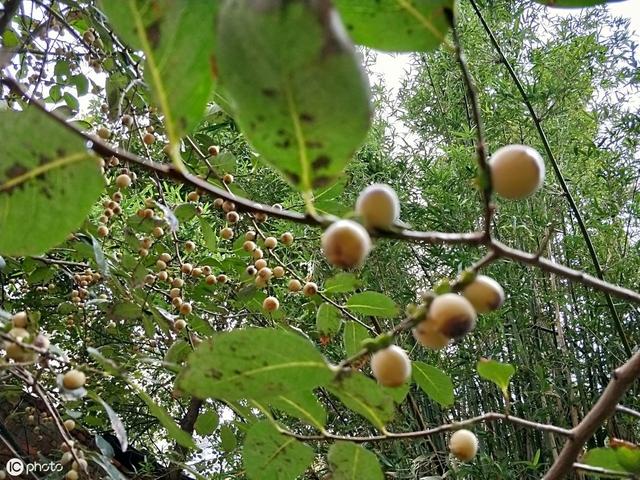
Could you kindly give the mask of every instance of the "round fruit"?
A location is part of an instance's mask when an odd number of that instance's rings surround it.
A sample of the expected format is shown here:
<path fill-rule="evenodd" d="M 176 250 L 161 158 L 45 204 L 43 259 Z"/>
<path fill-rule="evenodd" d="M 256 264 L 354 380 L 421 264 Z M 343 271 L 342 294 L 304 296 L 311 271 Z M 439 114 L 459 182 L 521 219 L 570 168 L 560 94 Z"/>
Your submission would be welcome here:
<path fill-rule="evenodd" d="M 265 298 L 263 302 L 263 309 L 267 311 L 267 312 L 271 312 L 276 311 L 279 307 L 279 302 L 277 298 L 272 296 Z"/>
<path fill-rule="evenodd" d="M 131 185 L 132 181 L 130 176 L 127 174 L 120 174 L 116 179 L 116 184 L 119 188 L 123 189 L 127 188 Z"/>
<path fill-rule="evenodd" d="M 273 276 L 273 273 L 271 269 L 267 267 L 264 267 L 258 271 L 258 276 L 264 280 L 267 281 Z"/>
<path fill-rule="evenodd" d="M 462 294 L 473 306 L 478 313 L 486 313 L 497 309 L 503 304 L 505 297 L 504 291 L 500 284 L 490 277 L 482 275 L 478 275 L 472 282 L 463 289 Z"/>
<path fill-rule="evenodd" d="M 130 115 L 124 114 L 121 119 L 121 123 L 126 127 L 131 127 L 133 124 L 133 119 Z"/>
<path fill-rule="evenodd" d="M 174 288 L 182 288 L 184 284 L 184 280 L 183 280 L 180 278 L 174 278 L 171 282 L 171 286 Z"/>
<path fill-rule="evenodd" d="M 233 175 L 229 174 L 225 174 L 222 179 L 224 183 L 229 184 L 233 183 L 234 179 Z"/>
<path fill-rule="evenodd" d="M 196 278 L 202 276 L 203 272 L 202 268 L 198 267 L 195 268 L 194 267 L 191 273 L 191 276 Z"/>
<path fill-rule="evenodd" d="M 217 281 L 220 283 L 225 283 L 228 281 L 228 277 L 224 274 L 221 274 L 217 276 Z"/>
<path fill-rule="evenodd" d="M 281 235 L 281 241 L 285 246 L 289 246 L 293 243 L 294 239 L 294 238 L 293 234 L 289 232 L 286 232 Z"/>
<path fill-rule="evenodd" d="M 218 209 L 222 209 L 223 208 L 224 200 L 221 198 L 216 198 L 213 203 L 214 207 Z"/>
<path fill-rule="evenodd" d="M 465 298 L 459 295 L 452 293 L 446 293 L 435 298 L 431 304 L 425 321 L 433 327 L 434 331 L 438 332 L 448 338 L 453 339 L 461 338 L 469 332 L 475 327 L 476 319 L 476 312 L 470 302 Z"/>
<path fill-rule="evenodd" d="M 217 280 L 215 276 L 210 274 L 205 279 L 206 284 L 209 285 L 213 285 L 217 283 Z"/>
<path fill-rule="evenodd" d="M 209 155 L 213 156 L 217 156 L 219 153 L 219 147 L 214 145 L 212 145 L 208 147 L 208 151 Z"/>
<path fill-rule="evenodd" d="M 184 274 L 190 274 L 193 269 L 193 267 L 192 265 L 188 263 L 184 263 L 181 267 L 181 272 Z"/>
<path fill-rule="evenodd" d="M 371 367 L 373 375 L 380 384 L 387 387 L 397 387 L 404 384 L 408 380 L 411 375 L 411 362 L 405 351 L 396 345 L 392 345 L 387 348 L 378 351 L 373 354 L 371 358 Z"/>
<path fill-rule="evenodd" d="M 73 369 L 66 372 L 63 377 L 62 383 L 65 389 L 74 390 L 80 388 L 84 386 L 86 382 L 86 378 L 85 374 L 81 371 Z"/>
<path fill-rule="evenodd" d="M 220 234 L 223 239 L 228 240 L 232 239 L 234 235 L 234 233 L 232 229 L 228 227 L 226 227 L 221 230 Z"/>
<path fill-rule="evenodd" d="M 544 180 L 545 172 L 545 167 L 543 159 L 535 149 L 524 145 L 508 145 L 497 150 L 489 160 L 493 189 L 499 195 L 508 199 L 520 199 L 530 196 L 540 188 Z"/>
<path fill-rule="evenodd" d="M 254 241 L 256 238 L 256 232 L 251 230 L 249 231 L 247 231 L 244 236 L 245 240 L 250 241 Z"/>
<path fill-rule="evenodd" d="M 26 312 L 22 311 L 17 313 L 12 316 L 12 323 L 14 327 L 23 328 L 27 327 L 28 321 L 28 316 Z"/>
<path fill-rule="evenodd" d="M 291 292 L 297 292 L 301 290 L 302 286 L 300 281 L 296 279 L 291 279 L 288 285 L 288 290 Z"/>
<path fill-rule="evenodd" d="M 195 243 L 191 241 L 187 241 L 184 246 L 185 251 L 189 253 L 191 253 L 195 251 L 196 247 Z"/>
<path fill-rule="evenodd" d="M 414 338 L 423 346 L 434 350 L 438 350 L 443 348 L 449 344 L 450 339 L 434 329 L 431 323 L 425 320 L 416 325 L 412 330 Z"/>
<path fill-rule="evenodd" d="M 370 227 L 386 229 L 392 226 L 398 220 L 400 213 L 400 203 L 396 193 L 391 187 L 385 184 L 374 184 L 364 189 L 360 194 L 356 203 L 356 212 L 362 219 L 365 225 Z"/>
<path fill-rule="evenodd" d="M 265 237 L 264 243 L 265 247 L 270 250 L 275 248 L 277 245 L 277 239 L 274 237 L 267 237 L 266 239 Z"/>
<path fill-rule="evenodd" d="M 257 268 L 251 265 L 247 267 L 245 271 L 247 275 L 252 276 L 256 275 L 257 273 Z"/>
<path fill-rule="evenodd" d="M 109 139 L 111 135 L 111 131 L 107 128 L 105 127 L 99 127 L 97 131 L 97 135 L 102 139 Z"/>
<path fill-rule="evenodd" d="M 74 420 L 70 419 L 68 419 L 64 421 L 64 425 L 66 429 L 66 430 L 70 431 L 74 429 L 76 425 Z"/>
<path fill-rule="evenodd" d="M 163 236 L 164 234 L 164 229 L 158 226 L 152 230 L 152 233 L 154 237 L 159 238 Z"/>
<path fill-rule="evenodd" d="M 172 288 L 169 293 L 170 298 L 172 298 L 172 299 L 180 297 L 181 293 L 181 292 L 180 288 Z"/>
<path fill-rule="evenodd" d="M 147 145 L 151 145 L 155 142 L 156 138 L 154 134 L 150 133 L 145 133 L 143 137 L 143 142 Z"/>
<path fill-rule="evenodd" d="M 187 196 L 187 200 L 190 202 L 196 202 L 199 200 L 200 196 L 198 192 L 196 191 L 191 191 Z"/>
<path fill-rule="evenodd" d="M 285 271 L 283 267 L 281 266 L 276 266 L 273 270 L 273 276 L 276 278 L 281 278 L 285 275 Z"/>
<path fill-rule="evenodd" d="M 105 225 L 100 225 L 97 230 L 97 233 L 99 237 L 103 238 L 109 235 L 109 228 Z"/>
<path fill-rule="evenodd" d="M 162 260 L 157 260 L 156 263 L 156 268 L 161 271 L 162 271 L 166 270 L 167 266 L 166 262 L 165 262 Z"/>
<path fill-rule="evenodd" d="M 239 214 L 235 211 L 231 211 L 226 214 L 226 221 L 232 224 L 237 223 L 240 219 L 240 218 Z"/>
<path fill-rule="evenodd" d="M 163 281 L 167 281 L 168 277 L 168 273 L 167 272 L 163 270 L 164 271 L 160 271 L 157 276 L 158 280 Z"/>
<path fill-rule="evenodd" d="M 303 286 L 303 291 L 304 295 L 308 296 L 312 296 L 318 293 L 318 287 L 316 283 L 312 282 L 308 282 Z"/>
<path fill-rule="evenodd" d="M 166 263 L 168 263 L 170 262 L 172 257 L 171 256 L 170 254 L 165 252 L 166 253 L 162 253 L 158 258 Z"/>
<path fill-rule="evenodd" d="M 259 223 L 263 223 L 267 221 L 268 220 L 268 216 L 266 213 L 262 212 L 256 212 L 254 215 L 254 219 Z"/>
<path fill-rule="evenodd" d="M 243 243 L 243 250 L 246 252 L 252 252 L 254 249 L 255 251 L 256 246 L 255 242 L 248 240 Z"/>
<path fill-rule="evenodd" d="M 361 265 L 371 250 L 371 242 L 368 232 L 359 224 L 350 220 L 341 220 L 332 224 L 323 234 L 321 240 L 322 247 L 327 261 L 333 265 L 343 268 L 351 268 Z"/>
<path fill-rule="evenodd" d="M 267 266 L 267 261 L 261 258 L 257 260 L 256 260 L 254 264 L 255 268 L 259 271 Z"/>
<path fill-rule="evenodd" d="M 227 200 L 225 200 L 222 205 L 222 208 L 225 213 L 227 213 L 231 211 L 235 211 L 236 210 L 236 206 L 235 203 Z"/>
<path fill-rule="evenodd" d="M 449 441 L 449 450 L 455 457 L 462 461 L 467 462 L 471 460 L 476 456 L 478 448 L 478 440 L 474 433 L 466 429 L 462 429 L 455 432 L 451 437 Z"/>
<path fill-rule="evenodd" d="M 186 303 L 186 302 L 182 304 L 181 305 L 179 310 L 182 315 L 188 315 L 192 313 L 192 306 L 190 303 Z"/>

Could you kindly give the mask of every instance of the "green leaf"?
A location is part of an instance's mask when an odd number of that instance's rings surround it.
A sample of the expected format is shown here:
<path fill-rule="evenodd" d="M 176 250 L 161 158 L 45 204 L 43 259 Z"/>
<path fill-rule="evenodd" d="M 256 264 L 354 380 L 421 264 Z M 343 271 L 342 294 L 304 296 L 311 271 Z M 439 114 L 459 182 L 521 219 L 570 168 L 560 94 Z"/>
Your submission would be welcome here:
<path fill-rule="evenodd" d="M 243 450 L 243 461 L 247 476 L 251 480 L 292 480 L 300 477 L 310 465 L 314 457 L 314 450 L 309 446 L 291 437 L 281 434 L 267 419 L 254 424 L 248 432 L 245 439 Z"/>
<path fill-rule="evenodd" d="M 450 378 L 446 373 L 434 366 L 415 360 L 412 364 L 412 376 L 417 385 L 432 399 L 444 407 L 448 407 L 454 403 L 454 387 Z"/>
<path fill-rule="evenodd" d="M 347 321 L 345 325 L 343 333 L 343 342 L 346 355 L 351 356 L 359 352 L 362 348 L 361 344 L 363 340 L 370 337 L 368 330 L 365 327 L 354 321 Z"/>
<path fill-rule="evenodd" d="M 237 446 L 237 440 L 234 432 L 228 425 L 223 425 L 220 430 L 220 439 L 222 448 L 226 452 L 230 452 L 234 450 Z"/>
<path fill-rule="evenodd" d="M 93 392 L 89 392 L 88 395 L 90 397 L 100 404 L 105 410 L 110 421 L 113 430 L 120 444 L 122 452 L 126 452 L 128 445 L 127 433 L 122 421 L 115 411 L 111 407 L 111 406 L 104 401 L 100 396 Z"/>
<path fill-rule="evenodd" d="M 376 455 L 363 447 L 354 443 L 348 442 L 337 442 L 330 447 L 328 455 L 328 459 L 332 473 L 332 480 L 383 480 L 384 476 Z"/>
<path fill-rule="evenodd" d="M 510 380 L 517 370 L 513 365 L 499 362 L 494 360 L 482 359 L 477 363 L 477 369 L 478 373 L 481 377 L 494 383 L 499 387 L 506 397 Z"/>
<path fill-rule="evenodd" d="M 170 437 L 176 440 L 181 445 L 186 448 L 192 449 L 196 447 L 194 440 L 189 433 L 181 429 L 163 407 L 155 403 L 155 401 L 144 391 L 130 382 L 129 383 L 136 391 L 139 396 L 147 405 L 151 414 L 158 419 L 160 423 L 167 431 Z"/>
<path fill-rule="evenodd" d="M 164 362 L 171 363 L 180 364 L 185 361 L 187 357 L 191 350 L 189 343 L 181 339 L 177 339 L 171 346 L 167 351 L 164 358 Z"/>
<path fill-rule="evenodd" d="M 382 387 L 383 391 L 387 394 L 393 399 L 396 404 L 401 404 L 409 393 L 410 385 L 410 381 L 408 381 L 403 384 L 397 387 Z"/>
<path fill-rule="evenodd" d="M 316 328 L 320 335 L 332 336 L 339 332 L 342 322 L 341 313 L 339 309 L 333 305 L 328 303 L 322 303 L 319 307 L 316 314 Z"/>
<path fill-rule="evenodd" d="M 151 2 L 144 0 L 125 0 L 121 1 L 103 0 L 100 5 L 118 34 L 135 49 L 143 51 L 145 56 L 145 78 L 151 88 L 154 99 L 163 113 L 166 132 L 171 145 L 177 146 L 182 135 L 192 129 L 205 113 L 205 108 L 213 87 L 213 71 L 212 64 L 215 41 L 214 23 L 219 3 L 205 0 L 158 0 Z"/>
<path fill-rule="evenodd" d="M 640 450 L 637 446 L 633 446 L 629 447 L 624 445 L 614 447 L 616 454 L 617 459 L 619 463 L 625 470 L 636 474 L 640 474 Z"/>
<path fill-rule="evenodd" d="M 353 273 L 345 272 L 341 272 L 328 279 L 324 283 L 324 294 L 344 293 L 356 290 L 361 284 L 357 277 Z"/>
<path fill-rule="evenodd" d="M 216 252 L 218 249 L 218 240 L 217 236 L 215 232 L 208 221 L 203 217 L 199 217 L 200 224 L 201 230 L 203 237 L 204 243 L 207 248 L 210 252 Z"/>
<path fill-rule="evenodd" d="M 197 209 L 195 204 L 191 203 L 183 203 L 176 206 L 173 212 L 177 220 L 181 223 L 186 223 L 197 215 Z"/>
<path fill-rule="evenodd" d="M 208 410 L 200 414 L 197 419 L 194 426 L 195 430 L 198 435 L 205 436 L 209 435 L 214 432 L 218 425 L 219 421 L 219 417 L 216 411 L 212 410 Z"/>
<path fill-rule="evenodd" d="M 83 140 L 74 136 L 61 126 L 35 110 L 28 109 L 22 112 L 0 111 L 0 203 L 0 253 L 10 256 L 19 256 L 40 254 L 63 242 L 69 233 L 80 227 L 103 189 L 104 183 L 97 161 L 89 155 Z"/>
<path fill-rule="evenodd" d="M 220 8 L 218 63 L 221 80 L 234 103 L 238 124 L 256 150 L 300 190 L 307 191 L 326 185 L 338 177 L 354 153 L 365 140 L 369 127 L 371 114 L 368 83 L 354 48 L 342 31 L 343 27 L 328 1 L 283 2 L 279 0 L 238 0 Z"/>
<path fill-rule="evenodd" d="M 386 423 L 390 421 L 394 415 L 394 399 L 378 383 L 361 373 L 354 371 L 335 381 L 326 388 L 337 397 L 350 409 L 366 418 L 377 428 L 383 431 Z"/>
<path fill-rule="evenodd" d="M 609 470 L 617 472 L 626 472 L 625 468 L 620 463 L 615 449 L 611 448 L 594 448 L 596 449 L 591 449 L 586 452 L 581 459 L 581 463 L 595 467 L 603 468 Z M 604 476 L 603 474 L 598 476 Z"/>
<path fill-rule="evenodd" d="M 374 2 L 359 0 L 334 0 L 341 14 L 348 31 L 356 43 L 380 50 L 410 52 L 431 50 L 436 48 L 444 41 L 449 25 L 445 13 L 445 9 L 454 9 L 455 0 L 379 0 Z"/>
<path fill-rule="evenodd" d="M 188 365 L 178 378 L 180 389 L 202 398 L 210 397 L 234 400 L 245 398 L 259 399 L 285 394 L 289 392 L 313 388 L 327 384 L 331 380 L 333 373 L 330 367 L 312 343 L 298 335 L 281 330 L 254 328 L 249 328 L 216 335 L 190 355 Z"/>
<path fill-rule="evenodd" d="M 398 313 L 398 308 L 393 300 L 381 293 L 369 291 L 355 294 L 348 299 L 346 306 L 347 308 L 357 313 L 365 315 L 387 318 L 394 318 Z"/>
<path fill-rule="evenodd" d="M 324 408 L 313 393 L 309 391 L 296 391 L 266 400 L 274 408 L 283 411 L 289 415 L 313 426 L 319 430 L 323 429 L 326 423 L 326 412 Z"/>

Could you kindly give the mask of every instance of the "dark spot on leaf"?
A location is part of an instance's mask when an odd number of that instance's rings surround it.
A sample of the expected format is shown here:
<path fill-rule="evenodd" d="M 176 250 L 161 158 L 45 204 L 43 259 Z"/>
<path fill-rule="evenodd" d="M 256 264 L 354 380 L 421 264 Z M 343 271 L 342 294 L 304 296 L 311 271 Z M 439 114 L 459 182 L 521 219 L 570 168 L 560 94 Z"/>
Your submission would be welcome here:
<path fill-rule="evenodd" d="M 146 32 L 148 38 L 150 42 L 153 49 L 156 49 L 159 43 L 161 37 L 160 32 L 160 26 L 161 24 L 160 19 L 158 19 L 152 23 L 147 27 Z"/>
<path fill-rule="evenodd" d="M 290 147 L 291 143 L 289 139 L 286 139 L 281 142 L 276 142 L 275 145 L 278 148 L 286 149 Z"/>
<path fill-rule="evenodd" d="M 277 94 L 277 90 L 272 88 L 263 88 L 261 93 L 267 97 L 272 98 L 276 96 Z"/>
<path fill-rule="evenodd" d="M 325 155 L 320 155 L 312 162 L 312 166 L 316 169 L 319 169 L 327 167 L 330 163 L 330 158 Z"/>
<path fill-rule="evenodd" d="M 314 179 L 313 183 L 313 187 L 316 188 L 325 186 L 329 184 L 330 184 L 333 179 L 333 177 L 327 176 L 319 176 Z"/>
<path fill-rule="evenodd" d="M 292 183 L 297 184 L 300 182 L 300 176 L 297 174 L 291 171 L 286 171 L 285 169 L 284 173 L 290 180 Z"/>
<path fill-rule="evenodd" d="M 300 120 L 306 123 L 310 123 L 314 121 L 314 116 L 308 113 L 302 112 L 299 116 Z"/>
<path fill-rule="evenodd" d="M 307 148 L 314 148 L 318 149 L 323 147 L 323 143 L 319 141 L 307 140 L 305 143 L 305 144 Z"/>

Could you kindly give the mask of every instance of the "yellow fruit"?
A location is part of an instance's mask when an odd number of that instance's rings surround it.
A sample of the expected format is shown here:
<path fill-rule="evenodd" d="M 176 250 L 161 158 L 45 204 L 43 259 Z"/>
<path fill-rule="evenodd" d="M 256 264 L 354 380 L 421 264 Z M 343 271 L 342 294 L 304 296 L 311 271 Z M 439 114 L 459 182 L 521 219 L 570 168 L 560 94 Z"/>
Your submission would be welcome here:
<path fill-rule="evenodd" d="M 192 306 L 190 303 L 186 303 L 186 301 L 184 304 L 183 302 L 179 308 L 180 313 L 183 315 L 188 315 L 192 313 Z"/>
<path fill-rule="evenodd" d="M 181 265 L 181 272 L 184 274 L 190 274 L 193 269 L 193 267 L 192 265 L 188 263 L 185 263 Z"/>
<path fill-rule="evenodd" d="M 214 145 L 212 145 L 208 147 L 208 152 L 210 156 L 217 156 L 219 153 L 219 147 Z"/>
<path fill-rule="evenodd" d="M 270 250 L 275 248 L 277 245 L 277 239 L 274 237 L 267 237 L 266 239 L 265 237 L 264 243 L 265 247 Z"/>
<path fill-rule="evenodd" d="M 254 249 L 255 251 L 256 246 L 255 242 L 248 240 L 243 243 L 243 250 L 246 252 L 252 252 Z"/>
<path fill-rule="evenodd" d="M 425 321 L 432 325 L 433 329 L 448 338 L 453 339 L 461 338 L 469 332 L 475 327 L 476 319 L 476 312 L 470 302 L 465 298 L 459 295 L 452 293 L 446 293 L 435 298 L 431 304 Z"/>
<path fill-rule="evenodd" d="M 26 312 L 22 311 L 17 313 L 12 316 L 12 323 L 14 327 L 23 328 L 27 327 L 28 321 L 28 316 Z"/>
<path fill-rule="evenodd" d="M 222 179 L 224 183 L 229 184 L 233 183 L 234 179 L 233 175 L 229 174 L 225 174 Z"/>
<path fill-rule="evenodd" d="M 233 224 L 237 223 L 240 219 L 240 218 L 239 214 L 235 211 L 231 211 L 226 214 L 226 218 L 227 222 Z"/>
<path fill-rule="evenodd" d="M 251 230 L 245 233 L 244 237 L 246 241 L 254 241 L 256 238 L 256 232 Z"/>
<path fill-rule="evenodd" d="M 294 239 L 294 238 L 293 234 L 289 232 L 286 232 L 282 234 L 280 239 L 284 246 L 289 246 L 293 243 Z"/>
<path fill-rule="evenodd" d="M 272 296 L 265 298 L 263 302 L 263 309 L 267 311 L 268 312 L 272 312 L 278 309 L 279 307 L 279 302 L 277 298 Z"/>
<path fill-rule="evenodd" d="M 371 250 L 371 242 L 368 232 L 359 224 L 350 220 L 341 220 L 332 224 L 323 234 L 321 240 L 322 248 L 328 262 L 333 265 L 343 268 L 352 268 L 361 265 Z"/>
<path fill-rule="evenodd" d="M 505 297 L 504 291 L 500 284 L 490 277 L 482 275 L 478 275 L 472 282 L 463 289 L 462 294 L 473 306 L 478 313 L 484 313 L 495 310 L 503 304 Z"/>
<path fill-rule="evenodd" d="M 497 150 L 489 160 L 493 189 L 499 195 L 508 199 L 522 199 L 536 192 L 541 186 L 544 180 L 545 172 L 545 167 L 543 159 L 535 149 L 522 145 L 508 145 Z"/>
<path fill-rule="evenodd" d="M 217 283 L 217 280 L 215 276 L 213 275 L 208 275 L 205 279 L 206 284 L 209 285 L 213 285 Z"/>
<path fill-rule="evenodd" d="M 81 371 L 74 369 L 68 371 L 64 374 L 62 382 L 64 387 L 69 390 L 74 390 L 80 388 L 84 386 L 86 382 L 86 378 L 85 374 Z"/>
<path fill-rule="evenodd" d="M 199 200 L 200 196 L 198 192 L 196 191 L 191 191 L 187 196 L 187 200 L 190 202 L 196 202 Z"/>
<path fill-rule="evenodd" d="M 117 177 L 115 182 L 118 187 L 122 189 L 128 188 L 131 185 L 132 181 L 131 177 L 127 174 L 122 174 Z"/>
<path fill-rule="evenodd" d="M 143 137 L 143 141 L 146 145 L 150 145 L 154 143 L 156 139 L 155 135 L 147 132 L 148 133 L 145 133 Z"/>
<path fill-rule="evenodd" d="M 400 213 L 400 204 L 396 192 L 389 186 L 385 184 L 374 184 L 364 189 L 360 194 L 356 203 L 356 212 L 362 219 L 364 224 L 370 227 L 385 229 L 390 227 L 398 220 Z"/>
<path fill-rule="evenodd" d="M 414 338 L 423 346 L 434 350 L 438 350 L 443 348 L 449 344 L 450 339 L 434 329 L 432 325 L 425 320 L 417 324 L 412 331 Z"/>
<path fill-rule="evenodd" d="M 104 225 L 100 225 L 97 230 L 97 233 L 99 237 L 103 238 L 109 235 L 109 229 L 108 227 Z"/>
<path fill-rule="evenodd" d="M 257 260 L 256 260 L 254 264 L 255 268 L 259 271 L 267 266 L 267 261 L 261 258 Z"/>
<path fill-rule="evenodd" d="M 318 287 L 316 283 L 312 282 L 308 282 L 304 285 L 303 290 L 303 294 L 307 296 L 312 296 L 318 293 Z M 291 283 L 290 286 L 291 288 Z"/>
<path fill-rule="evenodd" d="M 301 282 L 296 279 L 291 279 L 288 285 L 288 290 L 291 292 L 297 292 L 301 290 L 302 288 Z"/>
<path fill-rule="evenodd" d="M 67 430 L 70 431 L 74 429 L 76 425 L 74 420 L 70 419 L 68 419 L 64 421 L 64 425 Z"/>
<path fill-rule="evenodd" d="M 172 288 L 169 293 L 170 298 L 172 299 L 180 297 L 181 293 L 181 292 L 180 288 Z"/>
<path fill-rule="evenodd" d="M 195 251 L 196 247 L 195 243 L 192 241 L 188 241 L 186 242 L 185 243 L 184 248 L 186 252 L 191 253 Z"/>
<path fill-rule="evenodd" d="M 109 139 L 111 135 L 111 131 L 107 128 L 105 127 L 99 127 L 97 131 L 97 135 L 102 139 Z"/>
<path fill-rule="evenodd" d="M 462 461 L 467 462 L 471 460 L 476 456 L 478 449 L 478 440 L 474 433 L 466 429 L 462 429 L 454 432 L 449 441 L 449 450 L 455 457 Z"/>
<path fill-rule="evenodd" d="M 158 226 L 153 229 L 152 233 L 154 237 L 159 238 L 163 236 L 164 234 L 164 230 L 160 227 Z"/>
<path fill-rule="evenodd" d="M 228 240 L 232 239 L 234 235 L 234 233 L 232 229 L 228 227 L 226 227 L 221 230 L 220 234 L 223 239 Z"/>
<path fill-rule="evenodd" d="M 184 284 L 184 280 L 183 280 L 180 278 L 174 278 L 171 282 L 171 286 L 174 288 L 182 288 Z"/>
<path fill-rule="evenodd" d="M 283 267 L 281 266 L 276 266 L 273 270 L 273 276 L 276 278 L 281 278 L 285 275 L 285 271 Z"/>
<path fill-rule="evenodd" d="M 267 267 L 264 267 L 258 271 L 258 276 L 264 280 L 264 281 L 268 281 L 273 275 L 273 273 L 271 269 Z"/>
<path fill-rule="evenodd" d="M 405 351 L 396 345 L 393 345 L 389 347 L 378 351 L 373 354 L 371 358 L 371 367 L 373 375 L 381 385 L 388 387 L 397 387 L 404 384 L 409 378 L 411 374 L 411 362 Z"/>

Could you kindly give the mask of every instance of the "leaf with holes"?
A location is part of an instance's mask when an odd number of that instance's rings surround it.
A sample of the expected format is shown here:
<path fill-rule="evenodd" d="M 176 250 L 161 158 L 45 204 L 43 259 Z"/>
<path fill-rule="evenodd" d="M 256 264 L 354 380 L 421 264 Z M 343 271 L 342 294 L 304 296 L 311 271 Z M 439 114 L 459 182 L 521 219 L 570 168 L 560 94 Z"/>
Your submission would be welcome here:
<path fill-rule="evenodd" d="M 454 10 L 455 0 L 379 0 L 374 2 L 365 0 L 335 0 L 335 4 L 340 12 L 346 27 L 355 42 L 379 50 L 408 52 L 433 50 L 439 46 L 445 39 L 449 25 L 444 9 Z"/>
<path fill-rule="evenodd" d="M 210 397 L 236 400 L 244 398 L 257 399 L 285 394 L 289 392 L 310 389 L 327 384 L 331 380 L 333 373 L 330 367 L 311 342 L 297 335 L 281 330 L 262 328 L 247 328 L 247 329 L 217 334 L 197 348 L 189 357 L 188 365 L 178 378 L 178 385 L 184 391 L 202 398 Z"/>
<path fill-rule="evenodd" d="M 220 9 L 217 56 L 220 78 L 233 101 L 237 120 L 242 130 L 259 153 L 301 191 L 308 191 L 326 185 L 336 179 L 367 135 L 371 114 L 369 86 L 355 50 L 328 0 L 288 2 L 277 0 L 239 0 L 227 3 Z"/>
<path fill-rule="evenodd" d="M 330 447 L 328 457 L 329 464 L 332 472 L 331 480 L 383 480 L 384 476 L 376 455 L 363 447 L 354 443 L 348 442 L 337 442 Z"/>
<path fill-rule="evenodd" d="M 164 116 L 164 124 L 169 141 L 172 145 L 177 146 L 182 135 L 191 130 L 203 116 L 214 83 L 213 62 L 215 43 L 215 20 L 218 8 L 217 2 L 202 0 L 125 0 L 119 1 L 103 0 L 100 5 L 118 34 L 133 48 L 143 51 L 145 56 L 145 78 L 151 89 L 154 99 Z"/>
<path fill-rule="evenodd" d="M 80 227 L 104 188 L 104 183 L 97 160 L 88 153 L 84 141 L 38 111 L 28 109 L 22 112 L 0 112 L 0 208 L 0 253 L 10 256 L 19 256 L 40 254 L 63 242 L 72 231 Z"/>
<path fill-rule="evenodd" d="M 247 476 L 251 480 L 285 480 L 299 478 L 310 465 L 314 457 L 314 450 L 309 446 L 291 437 L 281 434 L 270 421 L 264 420 L 256 423 L 251 427 L 246 436 L 243 448 L 243 461 Z"/>
<path fill-rule="evenodd" d="M 436 367 L 415 360 L 412 364 L 412 376 L 417 385 L 432 399 L 444 407 L 452 405 L 454 401 L 454 389 L 453 384 L 449 376 L 444 372 Z"/>
<path fill-rule="evenodd" d="M 349 310 L 365 315 L 387 318 L 394 318 L 398 313 L 398 308 L 394 301 L 384 294 L 377 292 L 364 292 L 355 294 L 348 299 L 346 306 Z"/>
<path fill-rule="evenodd" d="M 323 429 L 326 422 L 326 412 L 324 408 L 312 392 L 307 391 L 288 392 L 287 394 L 271 398 L 266 401 L 275 409 L 280 410 L 293 417 L 297 418 L 306 423 L 312 425 L 319 430 Z"/>
<path fill-rule="evenodd" d="M 380 430 L 384 430 L 384 425 L 394 417 L 394 401 L 387 391 L 376 382 L 363 374 L 359 372 L 354 371 L 335 381 L 326 388 L 350 409 L 368 419 L 374 426 Z"/>

